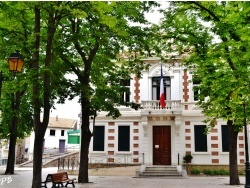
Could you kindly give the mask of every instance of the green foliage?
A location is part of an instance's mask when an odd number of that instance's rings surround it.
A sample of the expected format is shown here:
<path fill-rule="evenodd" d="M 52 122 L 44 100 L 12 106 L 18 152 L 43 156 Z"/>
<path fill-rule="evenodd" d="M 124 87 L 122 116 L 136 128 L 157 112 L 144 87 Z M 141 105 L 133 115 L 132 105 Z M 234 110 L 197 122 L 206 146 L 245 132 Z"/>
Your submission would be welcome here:
<path fill-rule="evenodd" d="M 214 175 L 213 172 L 213 170 L 208 169 L 204 169 L 203 172 L 204 174 L 209 175 Z"/>
<path fill-rule="evenodd" d="M 230 184 L 239 184 L 239 180 L 237 166 L 237 145 L 233 143 L 237 142 L 237 135 L 244 125 L 246 117 L 246 123 L 249 124 L 250 110 L 250 89 L 249 85 L 250 81 L 249 56 L 250 33 L 248 19 L 249 21 L 249 2 L 238 2 L 229 1 L 223 2 L 219 1 L 213 2 L 198 1 L 186 2 L 180 2 L 172 1 L 166 11 L 164 11 L 164 18 L 161 24 L 159 31 L 163 31 L 161 42 L 166 48 L 169 52 L 173 48 L 172 52 L 178 55 L 185 55 L 184 65 L 188 68 L 192 70 L 192 77 L 198 78 L 201 82 L 197 89 L 199 89 L 199 101 L 196 105 L 202 108 L 202 112 L 206 118 L 204 122 L 208 124 L 207 132 L 217 124 L 215 120 L 220 119 L 227 121 L 230 131 L 230 136 L 229 143 L 231 147 L 229 155 L 231 169 L 235 169 L 235 171 L 230 171 Z"/>
<path fill-rule="evenodd" d="M 202 172 L 197 168 L 195 168 L 191 170 L 191 174 L 196 175 L 198 175 Z"/>
<path fill-rule="evenodd" d="M 204 169 L 203 172 L 203 174 L 210 175 L 228 175 L 229 173 L 229 171 L 222 169 Z"/>
<path fill-rule="evenodd" d="M 141 71 L 148 68 L 139 60 L 149 45 L 147 38 L 151 34 L 149 29 L 141 26 L 132 26 L 132 24 L 148 24 L 144 17 L 144 11 L 150 11 L 152 5 L 158 4 L 155 2 L 102 2 L 52 1 L 50 2 L 1 2 L 0 5 L 1 10 L 0 17 L 4 21 L 0 23 L 0 51 L 1 49 L 0 59 L 5 60 L 9 54 L 17 49 L 20 50 L 25 58 L 25 65 L 23 74 L 10 82 L 5 84 L 3 88 L 7 88 L 3 93 L 2 98 L 6 99 L 2 104 L 3 111 L 2 118 L 1 132 L 8 136 L 8 126 L 2 126 L 11 120 L 11 114 L 20 115 L 19 123 L 18 127 L 24 132 L 28 133 L 32 126 L 30 119 L 34 118 L 35 126 L 34 130 L 40 137 L 35 137 L 40 144 L 46 130 L 50 110 L 53 106 L 55 99 L 62 103 L 68 98 L 71 99 L 79 95 L 82 107 L 82 111 L 86 114 L 83 118 L 83 126 L 86 126 L 86 132 L 88 132 L 89 119 L 90 114 L 96 116 L 98 111 L 105 110 L 114 118 L 120 116 L 119 105 L 129 105 L 136 109 L 140 108 L 137 104 L 131 103 L 125 103 L 120 99 L 124 92 L 128 92 L 128 88 L 121 84 L 122 80 L 134 79 L 134 75 L 140 77 Z M 19 92 L 23 92 L 19 111 L 12 110 L 9 95 Z M 78 79 L 74 80 L 66 78 L 67 73 L 76 75 Z M 39 177 L 36 177 L 32 186 L 39 186 Z M 34 161 L 42 151 L 34 150 Z M 130 55 L 128 59 L 118 56 L 128 52 Z M 33 170 L 37 172 L 40 164 L 37 164 Z M 40 118 L 41 110 L 44 116 Z M 78 174 L 82 178 L 82 171 Z M 132 78 L 130 74 L 134 74 Z"/>
<path fill-rule="evenodd" d="M 186 154 L 183 158 L 183 159 L 186 163 L 190 163 L 193 158 L 194 157 L 190 154 Z"/>
<path fill-rule="evenodd" d="M 146 70 L 148 66 L 139 60 L 147 44 L 145 37 L 148 29 L 142 29 L 142 27 L 132 26 L 129 22 L 147 23 L 142 13 L 146 10 L 150 10 L 151 4 L 143 2 L 85 2 L 81 4 L 74 2 L 69 5 L 73 11 L 76 5 L 79 10 L 88 13 L 83 17 L 69 11 L 70 16 L 61 23 L 61 27 L 58 31 L 58 39 L 56 43 L 58 55 L 64 63 L 60 64 L 68 71 L 77 75 L 77 80 L 71 83 L 63 81 L 66 86 L 57 91 L 61 93 L 60 102 L 63 102 L 66 96 L 78 96 L 82 94 L 85 101 L 90 101 L 90 106 L 84 105 L 84 108 L 90 108 L 90 115 L 94 115 L 101 110 L 107 111 L 109 116 L 116 118 L 121 116 L 117 108 L 121 105 L 126 105 L 137 109 L 140 107 L 132 103 L 125 103 L 121 99 L 125 91 L 128 92 L 128 88 L 120 81 L 133 79 L 132 74 L 140 77 L 142 70 Z"/>
<path fill-rule="evenodd" d="M 170 51 L 174 45 L 176 51 L 171 51 L 180 55 L 185 54 L 189 54 L 188 58 L 184 61 L 187 67 L 193 68 L 195 77 L 201 80 L 200 84 L 197 88 L 200 92 L 198 105 L 203 108 L 203 113 L 208 117 L 205 122 L 209 124 L 210 128 L 214 126 L 215 119 L 221 118 L 227 120 L 231 120 L 234 122 L 235 130 L 239 131 L 243 125 L 243 120 L 244 116 L 242 108 L 243 101 L 247 105 L 246 113 L 250 114 L 249 101 L 249 68 L 249 54 L 247 50 L 249 46 L 249 32 L 248 26 L 245 22 L 248 9 L 248 3 L 244 2 L 171 2 L 168 10 L 164 12 L 165 18 L 161 24 L 161 29 L 167 30 L 162 35 L 164 39 L 169 39 L 165 45 Z"/>

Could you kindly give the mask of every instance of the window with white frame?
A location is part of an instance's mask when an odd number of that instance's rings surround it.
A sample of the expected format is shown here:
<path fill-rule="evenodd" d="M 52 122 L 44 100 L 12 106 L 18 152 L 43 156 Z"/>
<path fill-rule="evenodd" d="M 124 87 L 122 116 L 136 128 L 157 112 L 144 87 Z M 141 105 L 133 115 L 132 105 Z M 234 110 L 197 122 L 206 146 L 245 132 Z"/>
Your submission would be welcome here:
<path fill-rule="evenodd" d="M 93 151 L 104 151 L 105 147 L 105 126 L 96 126 L 94 127 L 93 144 Z"/>
<path fill-rule="evenodd" d="M 201 80 L 196 77 L 198 76 L 194 76 L 192 82 L 193 80 L 193 99 L 194 101 L 198 101 L 199 100 L 199 96 L 200 92 L 198 85 L 199 86 L 201 82 Z"/>
<path fill-rule="evenodd" d="M 222 141 L 222 152 L 229 152 L 229 130 L 228 125 L 221 125 L 221 129 Z"/>
<path fill-rule="evenodd" d="M 194 136 L 195 152 L 207 152 L 207 136 L 205 132 L 206 130 L 206 125 L 194 125 Z"/>
<path fill-rule="evenodd" d="M 118 126 L 118 151 L 130 151 L 130 126 Z"/>
<path fill-rule="evenodd" d="M 128 90 L 124 91 L 124 92 L 122 96 L 121 95 L 122 101 L 126 103 L 126 102 L 130 102 L 130 79 L 124 79 L 120 81 L 122 86 L 123 86 Z"/>
<path fill-rule="evenodd" d="M 161 77 L 153 77 L 152 80 L 152 100 L 159 100 L 160 96 L 160 81 Z M 164 81 L 164 87 L 165 99 L 167 100 L 171 100 L 171 89 L 170 91 L 171 85 L 171 81 L 170 77 L 163 77 Z"/>

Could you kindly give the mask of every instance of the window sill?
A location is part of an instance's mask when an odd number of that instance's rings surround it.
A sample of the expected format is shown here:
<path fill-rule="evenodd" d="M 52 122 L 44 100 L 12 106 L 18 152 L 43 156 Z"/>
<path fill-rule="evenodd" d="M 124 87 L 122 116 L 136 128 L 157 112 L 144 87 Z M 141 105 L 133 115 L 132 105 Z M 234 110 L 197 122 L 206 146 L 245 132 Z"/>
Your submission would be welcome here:
<path fill-rule="evenodd" d="M 229 152 L 221 152 L 218 154 L 223 155 L 229 155 Z"/>
<path fill-rule="evenodd" d="M 196 152 L 192 153 L 192 155 L 207 155 L 211 153 L 209 152 Z"/>
<path fill-rule="evenodd" d="M 121 151 L 120 153 L 119 151 L 114 154 L 119 155 L 132 155 L 132 152 L 128 151 L 128 152 Z"/>
<path fill-rule="evenodd" d="M 93 151 L 89 154 L 92 155 L 90 154 L 101 155 L 106 155 L 106 152 L 104 151 Z"/>

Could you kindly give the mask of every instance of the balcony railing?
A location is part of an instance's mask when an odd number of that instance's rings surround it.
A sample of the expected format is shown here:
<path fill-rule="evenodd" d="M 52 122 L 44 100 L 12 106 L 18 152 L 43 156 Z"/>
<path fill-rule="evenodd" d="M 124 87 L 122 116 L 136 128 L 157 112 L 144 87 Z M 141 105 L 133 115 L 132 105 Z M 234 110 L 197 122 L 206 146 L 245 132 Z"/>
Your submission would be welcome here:
<path fill-rule="evenodd" d="M 159 110 L 163 108 L 160 105 L 160 101 L 158 100 L 152 100 L 150 101 L 141 101 L 141 107 L 146 110 L 153 110 L 151 109 L 155 110 L 159 109 Z M 166 108 L 164 109 L 168 109 L 179 110 L 181 109 L 181 100 L 165 100 L 166 104 Z"/>

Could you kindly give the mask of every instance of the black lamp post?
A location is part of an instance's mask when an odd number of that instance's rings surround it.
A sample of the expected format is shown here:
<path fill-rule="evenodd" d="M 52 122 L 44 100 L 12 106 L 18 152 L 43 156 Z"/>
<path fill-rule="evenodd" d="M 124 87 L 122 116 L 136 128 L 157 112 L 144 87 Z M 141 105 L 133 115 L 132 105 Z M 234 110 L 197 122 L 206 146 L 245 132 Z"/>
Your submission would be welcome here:
<path fill-rule="evenodd" d="M 11 120 L 10 127 L 9 145 L 8 160 L 6 169 L 5 174 L 14 174 L 15 158 L 15 149 L 17 137 L 17 129 L 18 117 L 16 113 L 14 113 Z M 15 52 L 10 54 L 10 55 L 8 58 L 9 70 L 15 74 L 16 73 L 18 73 L 22 71 L 23 64 L 24 64 L 23 57 L 18 51 Z M 13 112 L 17 112 L 15 111 L 18 110 L 20 103 L 20 96 L 18 93 L 20 92 L 15 92 L 17 93 L 12 93 L 11 96 L 12 96 L 11 105 Z"/>
<path fill-rule="evenodd" d="M 245 188 L 250 188 L 250 169 L 249 158 L 248 143 L 248 133 L 247 126 L 246 111 L 246 107 L 245 100 L 243 104 L 244 116 L 244 129 L 245 145 L 245 161 L 246 159 L 245 164 Z"/>

